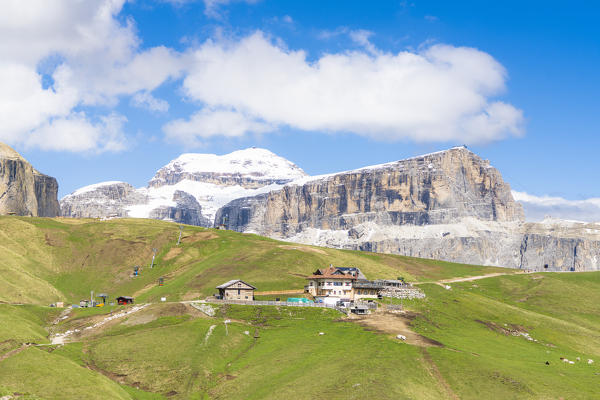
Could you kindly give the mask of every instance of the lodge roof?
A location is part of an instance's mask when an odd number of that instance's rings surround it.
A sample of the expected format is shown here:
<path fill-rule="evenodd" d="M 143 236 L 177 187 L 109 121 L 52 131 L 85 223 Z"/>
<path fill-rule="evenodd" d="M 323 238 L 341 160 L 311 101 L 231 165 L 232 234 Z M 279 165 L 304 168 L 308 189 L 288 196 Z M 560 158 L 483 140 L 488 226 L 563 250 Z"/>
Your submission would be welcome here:
<path fill-rule="evenodd" d="M 356 280 L 356 277 L 349 273 L 345 273 L 341 270 L 335 267 L 331 266 L 325 269 L 319 269 L 305 279 L 337 279 Z"/>
<path fill-rule="evenodd" d="M 223 284 L 216 287 L 216 289 L 225 289 L 231 286 L 236 283 L 241 282 L 248 286 L 249 286 L 253 289 L 257 289 L 254 286 L 247 283 L 239 279 L 233 279 L 235 280 L 231 280 Z"/>

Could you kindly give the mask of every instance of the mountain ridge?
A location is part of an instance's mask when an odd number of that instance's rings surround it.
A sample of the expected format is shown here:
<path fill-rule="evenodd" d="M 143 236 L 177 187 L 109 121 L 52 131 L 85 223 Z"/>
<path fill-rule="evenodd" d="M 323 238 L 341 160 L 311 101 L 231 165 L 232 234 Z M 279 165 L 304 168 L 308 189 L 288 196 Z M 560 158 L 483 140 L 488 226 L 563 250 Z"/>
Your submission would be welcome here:
<path fill-rule="evenodd" d="M 396 254 L 458 262 L 525 269 L 558 270 L 600 270 L 600 237 L 594 234 L 596 227 L 585 225 L 565 226 L 561 223 L 525 223 L 522 205 L 514 200 L 510 186 L 490 163 L 462 146 L 396 161 L 318 176 L 308 176 L 294 164 L 265 149 L 247 149 L 221 156 L 209 155 L 182 155 L 161 168 L 145 188 L 136 189 L 129 185 L 127 190 L 109 186 L 84 193 L 82 198 L 70 195 L 61 200 L 64 216 L 110 216 L 160 219 L 208 227 L 221 226 L 241 232 L 254 233 L 282 240 L 337 248 Z M 235 153 L 266 154 L 287 168 L 252 175 L 242 173 L 260 165 L 247 165 L 235 157 Z M 194 170 L 187 164 L 217 157 L 224 161 L 218 169 L 213 162 Z M 110 193 L 124 190 L 127 194 L 121 199 Z M 258 163 L 258 155 L 248 161 Z M 103 201 L 94 203 L 95 194 Z M 122 187 L 129 184 L 114 183 Z"/>

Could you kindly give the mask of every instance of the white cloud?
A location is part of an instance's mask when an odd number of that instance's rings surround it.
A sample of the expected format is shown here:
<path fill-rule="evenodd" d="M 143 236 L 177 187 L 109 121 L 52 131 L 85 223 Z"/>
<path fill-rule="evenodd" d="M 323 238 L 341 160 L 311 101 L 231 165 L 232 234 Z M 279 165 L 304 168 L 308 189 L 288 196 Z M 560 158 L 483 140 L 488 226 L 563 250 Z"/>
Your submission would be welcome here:
<path fill-rule="evenodd" d="M 147 91 L 143 91 L 135 94 L 131 99 L 131 103 L 134 107 L 143 108 L 147 109 L 151 111 L 165 112 L 169 110 L 169 103 L 162 99 L 155 98 L 151 93 Z"/>
<path fill-rule="evenodd" d="M 502 66 L 488 54 L 472 48 L 435 45 L 416 52 L 385 53 L 373 48 L 369 52 L 355 51 L 323 55 L 315 61 L 309 61 L 305 52 L 290 50 L 268 39 L 260 31 L 237 42 L 223 40 L 207 41 L 192 53 L 193 61 L 184 82 L 184 88 L 189 97 L 205 104 L 210 108 L 230 108 L 244 115 L 251 115 L 273 126 L 286 125 L 306 131 L 349 132 L 382 140 L 449 141 L 464 143 L 487 142 L 522 133 L 523 117 L 521 111 L 509 104 L 493 99 L 505 89 L 506 72 Z M 369 46 L 369 32 L 355 33 L 355 40 Z"/>
<path fill-rule="evenodd" d="M 205 7 L 205 15 L 211 18 L 219 19 L 223 19 L 222 7 L 231 3 L 236 2 L 242 2 L 250 4 L 256 3 L 261 0 L 203 0 Z"/>
<path fill-rule="evenodd" d="M 512 191 L 514 199 L 522 204 L 524 208 L 527 220 L 532 221 L 540 221 L 549 216 L 562 219 L 589 222 L 600 222 L 600 198 L 593 198 L 582 200 L 568 200 L 560 197 L 542 196 L 531 195 L 523 192 Z"/>
<path fill-rule="evenodd" d="M 77 89 L 56 84 L 54 90 L 44 90 L 42 86 L 41 77 L 31 68 L 25 65 L 16 63 L 9 63 L 0 61 L 0 120 L 2 124 L 0 131 L 0 140 L 12 143 L 18 143 L 31 130 L 41 125 L 49 118 L 55 116 L 66 116 L 77 103 L 79 97 Z"/>
<path fill-rule="evenodd" d="M 210 138 L 214 136 L 237 137 L 245 135 L 247 133 L 265 133 L 273 130 L 273 127 L 252 117 L 236 111 L 224 109 L 204 109 L 193 114 L 189 120 L 175 120 L 170 122 L 162 128 L 169 140 L 183 143 L 192 146 L 198 146 L 202 144 L 202 139 Z"/>
<path fill-rule="evenodd" d="M 362 49 L 322 55 L 314 61 L 309 60 L 305 52 L 289 50 L 282 41 L 271 41 L 260 32 L 237 41 L 228 41 L 220 36 L 182 54 L 163 46 L 143 49 L 133 20 L 122 21 L 119 15 L 126 0 L 28 0 L 5 0 L 0 7 L 0 119 L 3 123 L 0 140 L 13 144 L 74 151 L 94 143 L 99 151 L 119 150 L 125 141 L 103 140 L 95 136 L 107 134 L 98 124 L 89 122 L 92 107 L 109 107 L 108 112 L 127 96 L 131 105 L 155 111 L 168 111 L 169 104 L 151 94 L 167 80 L 185 77 L 183 87 L 188 97 L 201 103 L 204 108 L 189 118 L 164 125 L 170 139 L 177 137 L 198 140 L 213 136 L 237 136 L 252 132 L 268 132 L 282 125 L 308 131 L 349 132 L 382 140 L 450 141 L 463 143 L 486 142 L 522 133 L 523 113 L 513 106 L 494 98 L 504 90 L 506 75 L 504 68 L 488 54 L 475 49 L 441 45 L 431 46 L 417 52 L 385 53 L 372 44 L 370 31 L 341 29 Z M 54 143 L 57 126 L 79 126 L 85 134 L 72 144 Z M 253 0 L 204 0 L 207 13 L 217 15 L 223 6 L 235 1 L 257 2 Z M 187 0 L 169 0 L 180 4 Z"/>
<path fill-rule="evenodd" d="M 83 113 L 72 113 L 66 117 L 54 119 L 48 122 L 31 132 L 25 143 L 28 147 L 37 147 L 43 150 L 52 151 L 95 152 L 117 152 L 126 148 L 126 139 L 121 127 L 126 122 L 126 118 L 117 114 L 112 114 L 101 117 L 99 122 L 95 123 L 90 122 Z"/>
<path fill-rule="evenodd" d="M 116 105 L 121 96 L 129 96 L 139 92 L 150 92 L 170 78 L 180 76 L 183 62 L 176 53 L 164 47 L 158 47 L 142 50 L 132 21 L 120 22 L 117 17 L 121 10 L 125 0 L 89 0 L 85 1 L 55 0 L 51 2 L 44 0 L 5 0 L 0 7 L 0 112 L 3 128 L 0 132 L 0 140 L 13 144 L 24 144 L 46 148 L 53 139 L 40 136 L 45 132 L 56 131 L 52 126 L 62 126 L 62 121 L 70 121 L 70 126 L 86 118 L 80 110 L 73 118 L 73 111 L 77 106 Z M 67 150 L 86 146 L 82 141 L 81 145 L 57 144 L 50 146 Z M 105 145 L 98 151 L 107 151 L 120 146 Z M 102 139 L 90 142 L 102 145 Z"/>
<path fill-rule="evenodd" d="M 369 37 L 373 36 L 373 32 L 366 30 L 361 29 L 357 30 L 349 31 L 349 35 L 352 40 L 359 45 L 363 47 L 369 53 L 376 56 L 379 52 L 375 46 L 371 43 Z"/>

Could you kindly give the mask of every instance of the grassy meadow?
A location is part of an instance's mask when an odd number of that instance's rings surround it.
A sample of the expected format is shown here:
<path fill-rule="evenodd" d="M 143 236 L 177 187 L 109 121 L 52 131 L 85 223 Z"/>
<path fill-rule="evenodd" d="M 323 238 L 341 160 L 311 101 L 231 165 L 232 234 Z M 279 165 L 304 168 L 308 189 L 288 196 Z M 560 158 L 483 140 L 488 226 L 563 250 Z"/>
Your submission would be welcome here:
<path fill-rule="evenodd" d="M 22 399 L 281 399 L 483 399 L 595 399 L 600 381 L 600 273 L 550 273 L 502 275 L 474 281 L 452 283 L 451 291 L 433 283 L 422 283 L 426 299 L 403 301 L 405 313 L 380 312 L 367 318 L 349 318 L 335 310 L 292 307 L 213 305 L 214 317 L 178 301 L 202 298 L 213 293 L 216 285 L 234 278 L 244 279 L 264 291 L 302 288 L 305 276 L 317 268 L 330 265 L 358 266 L 370 279 L 405 277 L 408 281 L 431 282 L 444 279 L 514 271 L 396 256 L 329 249 L 280 242 L 258 236 L 186 226 L 181 244 L 177 247 L 178 225 L 158 221 L 136 220 L 105 221 L 2 217 L 0 223 L 2 270 L 0 277 L 0 396 L 19 394 Z M 85 329 L 111 314 L 132 308 L 121 306 L 73 310 L 68 314 L 47 304 L 60 300 L 75 302 L 88 297 L 90 291 L 136 296 L 136 303 L 153 302 L 140 311 L 109 322 L 96 329 Z M 80 328 L 65 345 L 51 345 L 49 338 L 52 334 Z M 397 333 L 420 338 L 415 342 L 397 340 Z M 153 247 L 159 249 L 154 269 L 149 268 Z M 131 278 L 132 266 L 143 266 L 139 277 Z M 156 285 L 159 276 L 165 276 L 165 286 Z M 387 323 L 372 324 L 370 318 L 380 318 Z M 167 297 L 167 303 L 156 302 L 162 295 Z"/>

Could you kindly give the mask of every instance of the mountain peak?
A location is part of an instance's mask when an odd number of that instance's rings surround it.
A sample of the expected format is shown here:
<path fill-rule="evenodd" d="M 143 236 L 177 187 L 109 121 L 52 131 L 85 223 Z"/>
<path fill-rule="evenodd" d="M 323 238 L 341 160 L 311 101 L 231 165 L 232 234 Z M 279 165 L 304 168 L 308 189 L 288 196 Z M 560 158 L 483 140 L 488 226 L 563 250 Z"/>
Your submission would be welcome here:
<path fill-rule="evenodd" d="M 25 159 L 16 151 L 11 147 L 5 144 L 0 142 L 0 158 L 3 159 L 15 159 L 25 161 Z"/>
<path fill-rule="evenodd" d="M 303 170 L 290 161 L 266 149 L 252 147 L 222 155 L 198 153 L 185 153 L 173 160 L 158 171 L 153 181 L 168 173 L 182 174 L 186 176 L 205 174 L 214 174 L 240 176 L 250 180 L 266 180 L 289 181 L 306 176 Z"/>

